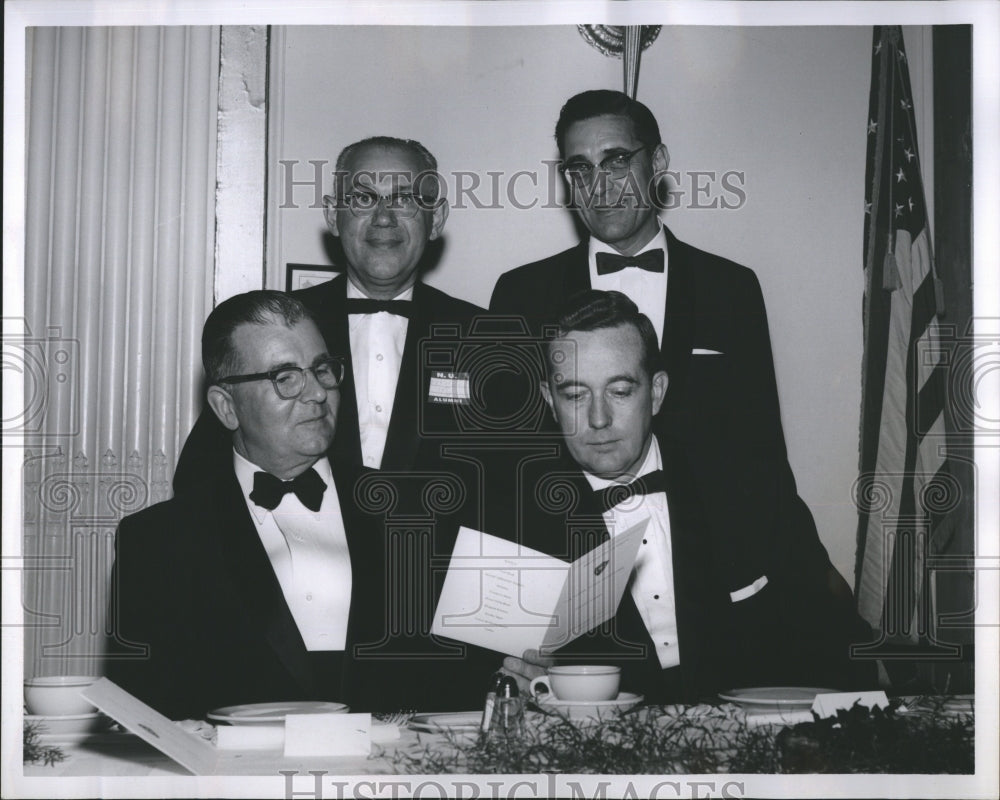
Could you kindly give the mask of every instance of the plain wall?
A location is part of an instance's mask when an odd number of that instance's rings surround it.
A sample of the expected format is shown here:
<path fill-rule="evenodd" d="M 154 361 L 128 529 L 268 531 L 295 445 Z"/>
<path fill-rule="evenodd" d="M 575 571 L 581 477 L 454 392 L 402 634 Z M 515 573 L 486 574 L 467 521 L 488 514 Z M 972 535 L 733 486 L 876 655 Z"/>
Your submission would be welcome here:
<path fill-rule="evenodd" d="M 664 212 L 663 219 L 682 240 L 752 267 L 759 278 L 766 302 L 790 463 L 834 564 L 852 584 L 857 520 L 851 489 L 857 475 L 862 337 L 862 243 L 866 129 L 873 29 L 862 27 L 755 28 L 665 27 L 642 56 L 638 96 L 656 115 L 671 155 L 670 167 L 683 175 L 676 185 L 678 206 Z M 271 113 L 276 115 L 269 167 L 278 179 L 311 180 L 311 160 L 326 160 L 323 189 L 328 192 L 335 157 L 344 144 L 381 133 L 421 140 L 437 157 L 452 200 L 442 256 L 426 282 L 461 298 L 486 306 L 496 279 L 504 271 L 572 246 L 578 238 L 570 215 L 547 188 L 556 151 L 552 133 L 559 108 L 573 93 L 590 88 L 622 88 L 622 63 L 587 45 L 574 26 L 542 27 L 291 27 L 272 40 L 282 49 L 272 55 Z M 314 189 L 307 185 L 293 188 L 293 208 L 278 209 L 272 196 L 269 284 L 283 289 L 284 263 L 329 264 L 321 209 L 313 207 Z M 501 190 L 517 170 L 537 171 L 539 188 L 519 178 L 517 200 L 534 208 L 519 208 L 487 191 L 491 172 L 501 172 Z M 474 194 L 486 208 L 476 208 L 468 195 L 456 205 L 454 172 L 475 173 L 484 184 Z M 923 84 L 922 39 L 908 33 L 911 76 L 919 103 Z M 743 174 L 732 179 L 746 198 L 707 177 L 693 178 L 691 171 Z M 283 172 L 278 159 L 295 161 L 294 173 Z M 694 180 L 709 189 L 695 197 Z M 933 148 L 921 141 L 922 156 Z"/>

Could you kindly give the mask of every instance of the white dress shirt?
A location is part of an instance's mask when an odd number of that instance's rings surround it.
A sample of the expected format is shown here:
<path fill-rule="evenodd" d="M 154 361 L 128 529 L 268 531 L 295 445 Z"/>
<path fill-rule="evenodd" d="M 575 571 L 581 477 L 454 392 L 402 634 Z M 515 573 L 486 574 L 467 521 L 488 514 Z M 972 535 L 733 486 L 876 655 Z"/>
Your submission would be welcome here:
<path fill-rule="evenodd" d="M 666 235 L 661 224 L 657 233 L 638 251 L 637 255 L 651 250 L 662 249 L 664 254 L 664 273 L 652 272 L 638 268 L 628 268 L 604 275 L 597 275 L 596 256 L 599 252 L 621 255 L 614 248 L 592 236 L 589 241 L 589 265 L 591 288 L 606 291 L 618 291 L 628 296 L 651 321 L 656 332 L 658 342 L 662 344 L 666 301 L 668 266 Z"/>
<path fill-rule="evenodd" d="M 234 451 L 234 467 L 249 510 L 296 625 L 309 651 L 344 650 L 351 601 L 352 581 L 351 561 L 337 492 L 328 460 L 322 457 L 313 467 L 327 485 L 319 512 L 313 512 L 306 508 L 293 492 L 286 493 L 273 512 L 255 504 L 249 496 L 253 489 L 255 472 L 262 470 Z"/>
<path fill-rule="evenodd" d="M 648 518 L 649 522 L 635 564 L 630 583 L 632 597 L 654 644 L 661 667 L 666 668 L 680 664 L 680 650 L 678 641 L 669 516 L 665 491 L 648 495 L 638 495 L 626 500 L 604 513 L 604 520 L 611 536 L 621 533 Z M 636 476 L 640 477 L 663 467 L 659 449 L 654 435 L 647 455 Z M 584 472 L 586 478 L 593 489 L 603 489 L 615 483 Z"/>
<path fill-rule="evenodd" d="M 383 311 L 372 314 L 349 314 L 349 334 L 359 421 L 360 440 L 364 467 L 380 469 L 393 407 L 409 319 Z M 350 299 L 363 299 L 367 297 L 348 279 L 346 296 Z M 397 300 L 412 300 L 413 286 L 393 298 Z"/>

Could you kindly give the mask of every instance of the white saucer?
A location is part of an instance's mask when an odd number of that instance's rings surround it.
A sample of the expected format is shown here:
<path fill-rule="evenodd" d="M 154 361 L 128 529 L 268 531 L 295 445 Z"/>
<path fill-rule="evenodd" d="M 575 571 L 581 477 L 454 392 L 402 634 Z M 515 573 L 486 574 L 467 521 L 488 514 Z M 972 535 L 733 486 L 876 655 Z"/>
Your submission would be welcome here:
<path fill-rule="evenodd" d="M 543 712 L 562 714 L 573 720 L 582 719 L 592 719 L 612 716 L 616 712 L 628 710 L 641 703 L 645 698 L 641 695 L 621 691 L 616 699 L 605 701 L 567 701 L 559 700 L 547 694 L 536 696 L 533 701 Z"/>
<path fill-rule="evenodd" d="M 234 725 L 283 725 L 287 714 L 299 714 L 345 713 L 350 709 L 344 703 L 314 701 L 294 701 L 236 705 L 214 709 L 205 716 L 212 722 Z"/>
<path fill-rule="evenodd" d="M 101 713 L 96 712 L 87 714 L 63 716 L 24 715 L 24 723 L 39 724 L 38 734 L 44 741 L 67 740 L 67 737 L 81 737 L 100 730 L 106 727 L 107 720 Z"/>
<path fill-rule="evenodd" d="M 737 705 L 750 712 L 805 710 L 811 709 L 817 695 L 822 694 L 834 693 L 838 690 L 826 688 L 804 687 L 758 687 L 730 690 L 719 694 L 720 699 Z"/>

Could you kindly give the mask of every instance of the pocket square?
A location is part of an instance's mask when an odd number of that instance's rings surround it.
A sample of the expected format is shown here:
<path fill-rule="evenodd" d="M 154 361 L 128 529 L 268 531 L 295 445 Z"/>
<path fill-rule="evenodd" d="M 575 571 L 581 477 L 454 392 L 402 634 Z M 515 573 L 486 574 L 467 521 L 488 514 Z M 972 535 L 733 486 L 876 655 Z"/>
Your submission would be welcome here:
<path fill-rule="evenodd" d="M 722 355 L 724 354 L 720 351 L 710 349 L 700 348 L 693 348 L 691 352 L 692 355 Z"/>
<path fill-rule="evenodd" d="M 749 585 L 729 593 L 733 603 L 739 602 L 748 599 L 762 590 L 768 583 L 767 575 L 763 575 Z"/>

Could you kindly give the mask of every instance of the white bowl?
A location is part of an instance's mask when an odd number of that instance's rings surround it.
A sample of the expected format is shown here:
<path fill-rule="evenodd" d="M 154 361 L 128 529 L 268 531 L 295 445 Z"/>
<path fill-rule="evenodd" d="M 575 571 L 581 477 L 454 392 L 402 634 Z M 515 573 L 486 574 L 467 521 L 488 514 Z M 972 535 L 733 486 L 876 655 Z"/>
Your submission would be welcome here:
<path fill-rule="evenodd" d="M 96 707 L 81 696 L 80 692 L 95 682 L 97 676 L 60 676 L 38 677 L 26 680 L 24 684 L 25 703 L 29 714 L 38 716 L 57 717 L 75 716 L 96 713 Z"/>

